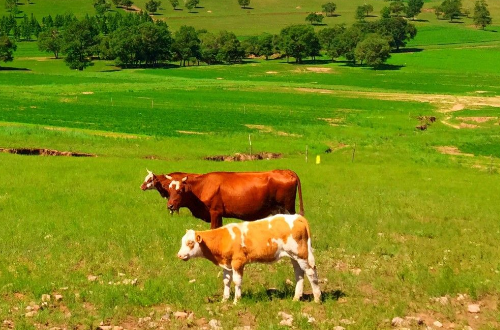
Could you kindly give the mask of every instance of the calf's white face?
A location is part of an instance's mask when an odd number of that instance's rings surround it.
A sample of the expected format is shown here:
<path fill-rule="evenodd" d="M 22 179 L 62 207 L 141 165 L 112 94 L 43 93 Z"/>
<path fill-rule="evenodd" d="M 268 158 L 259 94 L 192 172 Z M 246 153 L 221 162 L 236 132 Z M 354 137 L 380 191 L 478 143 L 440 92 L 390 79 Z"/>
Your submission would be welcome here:
<path fill-rule="evenodd" d="M 182 239 L 181 243 L 181 247 L 177 255 L 181 259 L 186 261 L 194 257 L 201 256 L 202 253 L 199 244 L 202 240 L 199 235 L 196 236 L 194 230 L 188 230 Z"/>

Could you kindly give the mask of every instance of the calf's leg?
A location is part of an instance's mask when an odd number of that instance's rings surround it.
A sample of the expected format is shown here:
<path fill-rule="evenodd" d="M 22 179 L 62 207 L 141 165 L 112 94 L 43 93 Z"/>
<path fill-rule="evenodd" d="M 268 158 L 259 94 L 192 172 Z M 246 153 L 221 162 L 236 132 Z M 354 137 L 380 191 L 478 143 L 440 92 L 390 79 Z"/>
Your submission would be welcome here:
<path fill-rule="evenodd" d="M 305 271 L 309 281 L 312 287 L 314 297 L 314 301 L 317 303 L 321 303 L 321 291 L 318 282 L 318 278 L 316 268 L 313 268 L 308 265 L 307 264 L 308 268 Z"/>
<path fill-rule="evenodd" d="M 291 259 L 295 274 L 296 282 L 295 292 L 293 300 L 295 301 L 299 301 L 303 294 L 304 271 L 299 264 L 297 260 L 293 259 Z"/>
<path fill-rule="evenodd" d="M 228 300 L 230 295 L 230 286 L 232 278 L 232 272 L 233 271 L 224 269 L 223 272 L 223 278 L 224 288 L 223 299 L 222 301 L 224 302 Z"/>
<path fill-rule="evenodd" d="M 243 272 L 243 266 L 237 267 L 233 267 L 233 281 L 235 285 L 235 291 L 234 304 L 238 303 L 237 302 L 241 297 L 241 288 Z"/>

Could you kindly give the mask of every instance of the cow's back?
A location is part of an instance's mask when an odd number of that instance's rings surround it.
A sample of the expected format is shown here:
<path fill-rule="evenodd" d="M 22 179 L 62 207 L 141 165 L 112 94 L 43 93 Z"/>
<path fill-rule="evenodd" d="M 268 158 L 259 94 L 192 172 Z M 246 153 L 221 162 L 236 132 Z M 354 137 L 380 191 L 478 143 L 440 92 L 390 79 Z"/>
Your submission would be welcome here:
<path fill-rule="evenodd" d="M 199 180 L 203 180 L 203 187 L 199 193 L 199 198 L 211 208 L 218 208 L 223 212 L 225 217 L 233 217 L 245 220 L 252 220 L 261 219 L 273 213 L 295 213 L 294 206 L 296 196 L 297 182 L 296 176 L 294 172 L 287 170 L 276 170 L 265 172 L 212 172 L 199 177 Z"/>
<path fill-rule="evenodd" d="M 249 262 L 272 262 L 284 256 L 297 256 L 304 259 L 308 258 L 308 248 L 307 244 L 309 237 L 309 232 L 307 220 L 296 213 L 295 215 L 275 215 L 262 220 L 251 222 L 228 225 L 228 230 L 235 232 L 235 243 L 240 245 Z M 234 226 L 237 228 L 230 228 Z"/>

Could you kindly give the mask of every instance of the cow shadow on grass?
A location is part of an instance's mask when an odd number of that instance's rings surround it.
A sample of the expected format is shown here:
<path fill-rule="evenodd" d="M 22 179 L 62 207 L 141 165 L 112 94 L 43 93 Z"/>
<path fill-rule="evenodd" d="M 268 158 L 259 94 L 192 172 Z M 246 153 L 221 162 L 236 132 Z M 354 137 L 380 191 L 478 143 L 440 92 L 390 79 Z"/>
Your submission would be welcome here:
<path fill-rule="evenodd" d="M 242 295 L 242 301 L 259 301 L 288 300 L 293 301 L 295 286 L 287 286 L 283 289 L 278 289 L 274 288 L 258 290 L 259 291 L 247 291 L 243 290 Z M 322 291 L 321 302 L 331 301 L 333 300 L 337 301 L 341 298 L 346 296 L 345 292 L 338 290 L 331 290 L 327 291 Z M 220 303 L 222 300 L 222 295 L 219 294 L 204 298 L 206 303 Z M 301 301 L 310 302 L 314 302 L 314 297 L 312 291 L 304 291 Z M 231 301 L 234 297 L 234 292 L 232 292 L 229 301 Z"/>

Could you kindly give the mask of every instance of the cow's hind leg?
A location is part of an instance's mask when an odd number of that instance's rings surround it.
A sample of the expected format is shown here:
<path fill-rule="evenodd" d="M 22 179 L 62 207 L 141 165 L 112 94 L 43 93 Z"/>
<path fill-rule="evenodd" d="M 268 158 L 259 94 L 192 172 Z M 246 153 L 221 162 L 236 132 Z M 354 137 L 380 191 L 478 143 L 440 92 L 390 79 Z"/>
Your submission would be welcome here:
<path fill-rule="evenodd" d="M 316 267 L 313 268 L 308 265 L 308 267 L 306 270 L 306 274 L 310 283 L 311 283 L 312 288 L 314 297 L 314 301 L 317 303 L 321 302 L 321 291 L 318 282 L 318 278 L 317 274 Z"/>
<path fill-rule="evenodd" d="M 295 301 L 299 301 L 303 294 L 304 271 L 299 264 L 297 260 L 293 259 L 291 259 L 292 264 L 294 269 L 296 282 L 295 292 L 293 300 Z"/>
<path fill-rule="evenodd" d="M 318 282 L 318 278 L 316 268 L 315 266 L 314 268 L 310 266 L 307 260 L 302 259 L 298 259 L 297 262 L 303 272 L 305 272 L 311 285 L 315 302 L 319 303 L 321 300 L 321 291 Z"/>
<path fill-rule="evenodd" d="M 223 278 L 224 288 L 223 299 L 222 301 L 224 302 L 228 300 L 230 295 L 230 288 L 232 277 L 232 270 L 228 270 L 224 269 L 223 272 Z"/>
<path fill-rule="evenodd" d="M 238 303 L 237 302 L 241 297 L 241 288 L 243 272 L 243 266 L 237 267 L 233 267 L 233 276 L 232 278 L 235 285 L 235 291 L 234 304 Z"/>

